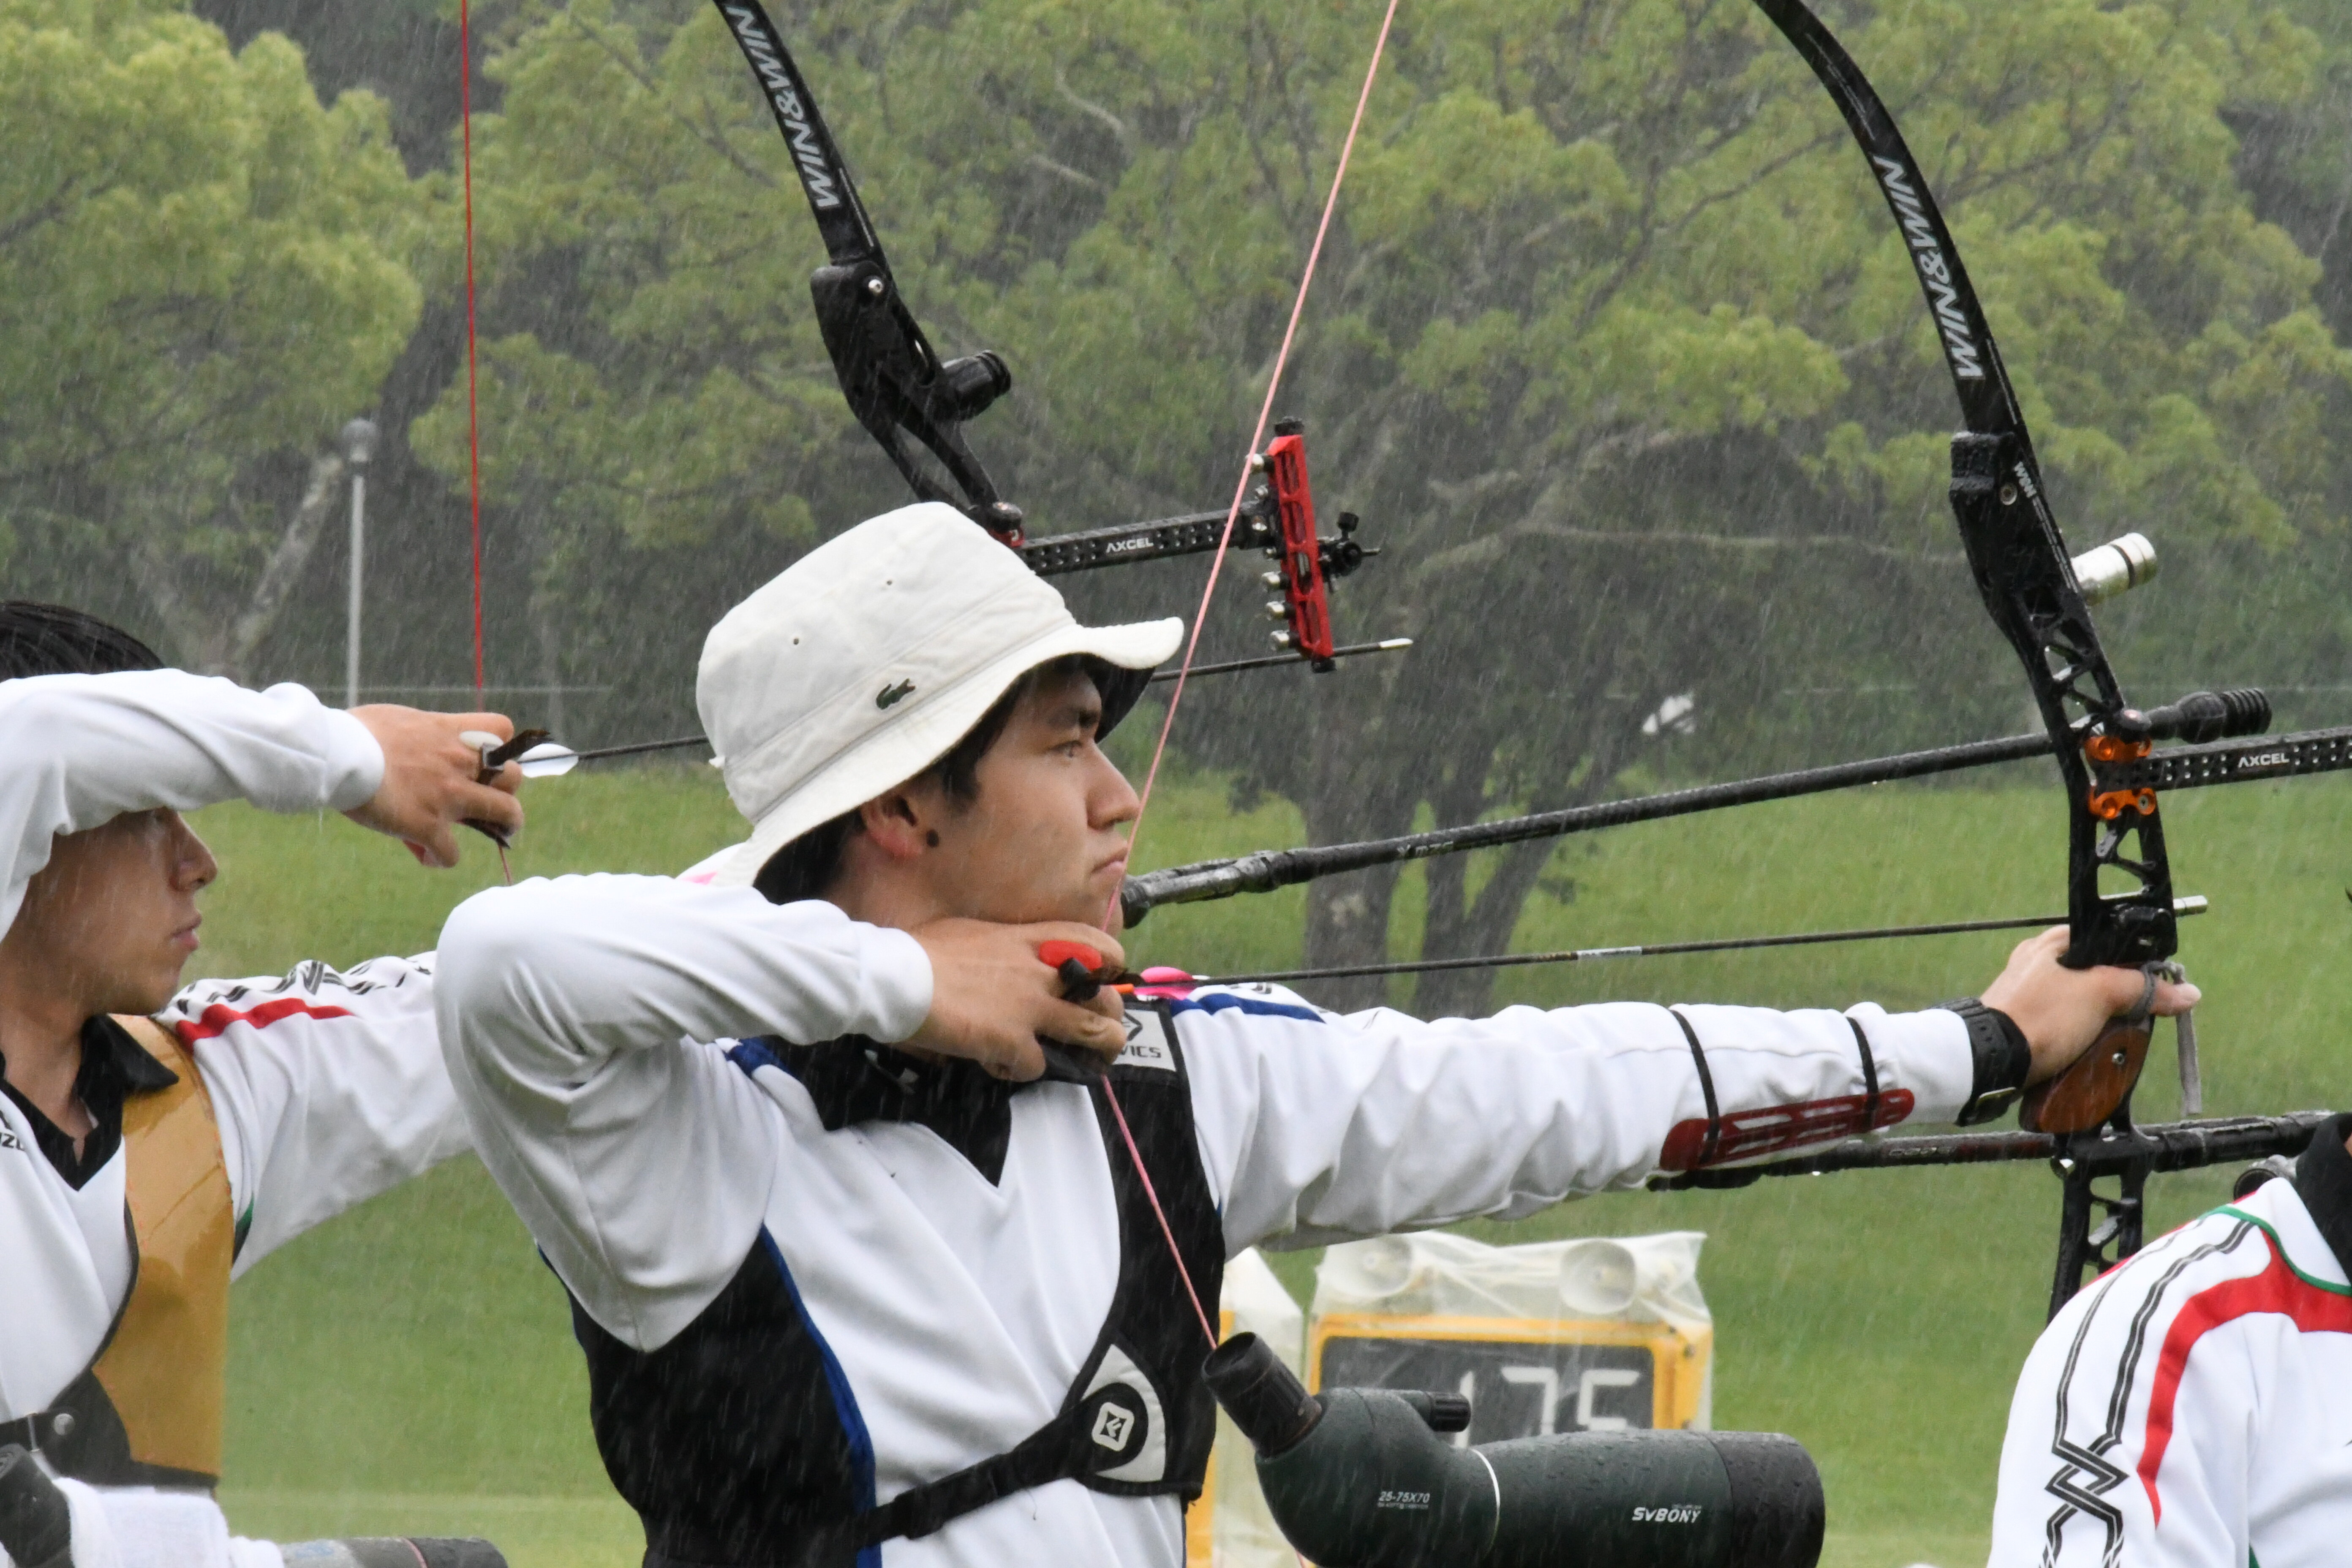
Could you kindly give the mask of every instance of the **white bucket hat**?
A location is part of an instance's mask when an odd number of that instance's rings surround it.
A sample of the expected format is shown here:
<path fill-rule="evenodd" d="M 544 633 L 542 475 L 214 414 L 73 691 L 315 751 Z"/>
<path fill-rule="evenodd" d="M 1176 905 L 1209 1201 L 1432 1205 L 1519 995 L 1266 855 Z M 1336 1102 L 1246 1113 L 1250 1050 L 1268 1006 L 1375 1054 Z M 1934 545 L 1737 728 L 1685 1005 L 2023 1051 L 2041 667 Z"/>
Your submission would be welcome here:
<path fill-rule="evenodd" d="M 947 505 L 928 501 L 880 515 L 819 546 L 730 611 L 709 634 L 698 670 L 698 707 L 731 798 L 754 828 L 750 839 L 719 860 L 710 879 L 719 886 L 748 886 L 774 852 L 806 832 L 913 778 L 951 749 L 1024 673 L 1067 655 L 1088 655 L 1124 670 L 1147 671 L 1174 654 L 1183 632 L 1177 618 L 1093 629 L 1077 625 L 1058 594 L 999 542 Z M 1106 733 L 1141 693 L 1143 679 L 1104 695 Z"/>

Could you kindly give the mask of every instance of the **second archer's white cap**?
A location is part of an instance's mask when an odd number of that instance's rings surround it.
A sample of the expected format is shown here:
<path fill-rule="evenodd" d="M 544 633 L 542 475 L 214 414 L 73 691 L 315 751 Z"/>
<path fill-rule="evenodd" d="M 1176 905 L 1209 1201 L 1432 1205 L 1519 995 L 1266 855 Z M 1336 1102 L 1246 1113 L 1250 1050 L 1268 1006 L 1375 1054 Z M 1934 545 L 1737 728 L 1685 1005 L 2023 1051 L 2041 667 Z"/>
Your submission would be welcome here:
<path fill-rule="evenodd" d="M 1178 619 L 1095 628 L 1079 626 L 1057 593 L 1008 549 L 948 505 L 927 501 L 874 518 L 821 545 L 730 611 L 709 634 L 698 672 L 697 704 L 732 799 L 754 830 L 715 870 L 718 885 L 748 886 L 775 851 L 807 831 L 914 777 L 951 749 L 1024 673 L 1067 655 L 1087 655 L 1138 677 L 1103 693 L 1105 733 L 1135 702 L 1148 671 L 1175 653 L 1183 631 Z"/>

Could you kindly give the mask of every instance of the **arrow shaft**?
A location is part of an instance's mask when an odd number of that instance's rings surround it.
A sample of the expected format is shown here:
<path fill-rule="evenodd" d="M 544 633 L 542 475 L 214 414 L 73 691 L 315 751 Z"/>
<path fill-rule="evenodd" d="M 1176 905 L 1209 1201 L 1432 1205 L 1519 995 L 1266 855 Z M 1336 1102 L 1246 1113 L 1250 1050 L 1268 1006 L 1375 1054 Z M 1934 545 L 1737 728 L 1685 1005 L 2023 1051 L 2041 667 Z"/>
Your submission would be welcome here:
<path fill-rule="evenodd" d="M 1244 658 L 1195 667 L 1189 671 L 1188 679 L 1281 666 L 1293 666 L 1310 662 L 1303 656 L 1294 652 Z M 1411 638 L 1391 638 L 1374 642 L 1342 646 L 1333 649 L 1330 657 L 1334 659 L 1392 651 L 1400 651 L 1412 646 Z M 1150 683 L 1156 684 L 1176 679 L 1177 671 L 1161 669 L 1150 678 Z"/>
<path fill-rule="evenodd" d="M 1532 953 L 1441 959 L 1301 969 L 1250 974 L 1193 976 L 1192 984 L 1279 984 L 1289 981 L 1441 972 L 1716 952 L 2014 930 L 2042 929 L 2065 923 L 2066 917 L 2061 913 L 2022 917 L 1555 951 Z M 2193 896 L 2175 900 L 2175 916 L 2185 917 L 2206 912 L 2210 906 L 2205 898 Z"/>
<path fill-rule="evenodd" d="M 695 735 L 663 741 L 638 742 L 585 751 L 577 753 L 577 761 L 586 761 L 647 753 L 710 744 L 706 736 Z"/>

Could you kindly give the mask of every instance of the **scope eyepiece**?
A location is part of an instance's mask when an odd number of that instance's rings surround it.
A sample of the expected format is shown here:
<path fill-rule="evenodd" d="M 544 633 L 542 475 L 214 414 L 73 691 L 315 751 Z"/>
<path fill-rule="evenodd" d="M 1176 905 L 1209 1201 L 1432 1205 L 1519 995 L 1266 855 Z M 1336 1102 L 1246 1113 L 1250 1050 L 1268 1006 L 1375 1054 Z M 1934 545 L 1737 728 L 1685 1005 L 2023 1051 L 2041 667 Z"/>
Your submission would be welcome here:
<path fill-rule="evenodd" d="M 1254 1333 L 1241 1332 L 1223 1342 L 1206 1358 L 1202 1376 L 1217 1401 L 1261 1457 L 1283 1454 L 1306 1437 L 1322 1417 L 1323 1405 L 1283 1363 L 1275 1352 Z"/>

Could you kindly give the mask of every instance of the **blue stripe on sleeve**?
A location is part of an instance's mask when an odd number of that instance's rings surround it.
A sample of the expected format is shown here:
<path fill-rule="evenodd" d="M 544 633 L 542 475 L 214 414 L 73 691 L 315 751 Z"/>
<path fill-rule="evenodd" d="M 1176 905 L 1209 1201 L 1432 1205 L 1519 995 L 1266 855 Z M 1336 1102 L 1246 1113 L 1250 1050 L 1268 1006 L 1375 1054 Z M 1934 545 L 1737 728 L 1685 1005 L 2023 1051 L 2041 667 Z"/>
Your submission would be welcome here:
<path fill-rule="evenodd" d="M 1235 1010 L 1253 1016 L 1277 1016 L 1318 1023 L 1326 1021 L 1321 1015 L 1304 1005 L 1274 1002 L 1221 992 L 1201 996 L 1171 999 L 1170 1006 L 1171 1014 L 1198 1011 L 1213 1014 Z"/>

